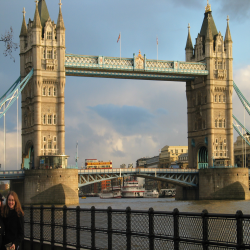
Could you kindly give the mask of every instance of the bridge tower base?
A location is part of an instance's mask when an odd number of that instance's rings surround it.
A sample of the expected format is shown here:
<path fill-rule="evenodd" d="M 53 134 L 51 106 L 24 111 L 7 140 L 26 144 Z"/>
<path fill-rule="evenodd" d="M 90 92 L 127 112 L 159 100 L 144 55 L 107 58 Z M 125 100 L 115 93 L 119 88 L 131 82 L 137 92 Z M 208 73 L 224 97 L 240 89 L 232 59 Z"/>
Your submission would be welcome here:
<path fill-rule="evenodd" d="M 176 200 L 250 200 L 249 181 L 249 177 L 248 168 L 211 168 L 207 169 L 199 169 L 199 188 L 189 188 L 185 187 L 177 186 L 176 191 Z"/>
<path fill-rule="evenodd" d="M 60 204 L 70 205 L 79 203 L 78 190 L 78 169 L 51 169 L 47 170 L 25 170 L 24 191 L 24 205 L 30 204 L 49 205 L 55 204 L 62 205 Z"/>

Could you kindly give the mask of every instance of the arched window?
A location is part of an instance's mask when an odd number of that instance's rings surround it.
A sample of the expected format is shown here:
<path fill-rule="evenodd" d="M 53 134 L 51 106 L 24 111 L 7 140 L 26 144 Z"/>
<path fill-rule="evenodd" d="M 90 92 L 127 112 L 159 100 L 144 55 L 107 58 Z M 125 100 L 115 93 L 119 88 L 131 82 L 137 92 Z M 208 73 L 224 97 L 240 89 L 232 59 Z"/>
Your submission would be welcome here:
<path fill-rule="evenodd" d="M 44 115 L 43 118 L 43 124 L 46 124 L 46 115 Z"/>
<path fill-rule="evenodd" d="M 226 126 L 226 122 L 224 118 L 223 125 L 224 129 Z"/>
<path fill-rule="evenodd" d="M 220 118 L 219 123 L 219 128 L 222 128 L 222 120 Z"/>
<path fill-rule="evenodd" d="M 206 127 L 206 123 L 204 119 L 203 121 L 203 129 L 207 128 Z"/>
<path fill-rule="evenodd" d="M 223 95 L 223 100 L 224 104 L 226 101 L 226 97 L 227 96 Z"/>
<path fill-rule="evenodd" d="M 217 95 L 215 95 L 214 98 L 214 102 L 217 102 Z"/>
<path fill-rule="evenodd" d="M 219 95 L 218 103 L 219 102 L 221 102 L 221 95 Z"/>
<path fill-rule="evenodd" d="M 54 117 L 54 123 L 55 125 L 57 121 L 56 117 L 57 118 L 55 114 Z"/>
<path fill-rule="evenodd" d="M 198 96 L 198 105 L 201 105 L 201 93 L 199 91 Z"/>
<path fill-rule="evenodd" d="M 217 120 L 215 120 L 215 128 L 217 128 Z"/>
<path fill-rule="evenodd" d="M 46 94 L 46 87 L 43 87 L 43 96 L 47 95 Z"/>
<path fill-rule="evenodd" d="M 54 88 L 54 93 L 53 93 L 55 97 L 57 94 L 57 90 L 55 86 Z"/>
<path fill-rule="evenodd" d="M 48 124 L 52 124 L 52 115 L 48 115 Z"/>
<path fill-rule="evenodd" d="M 51 96 L 51 88 L 49 88 L 48 91 L 48 96 Z"/>

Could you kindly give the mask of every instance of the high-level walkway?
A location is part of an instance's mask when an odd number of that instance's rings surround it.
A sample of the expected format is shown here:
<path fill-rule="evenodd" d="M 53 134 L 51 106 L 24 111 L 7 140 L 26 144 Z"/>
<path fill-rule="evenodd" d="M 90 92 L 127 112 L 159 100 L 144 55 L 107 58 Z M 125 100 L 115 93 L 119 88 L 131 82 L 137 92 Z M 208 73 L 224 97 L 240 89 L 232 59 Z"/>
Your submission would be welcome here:
<path fill-rule="evenodd" d="M 198 183 L 198 176 L 199 170 L 195 169 L 172 169 L 150 168 L 144 168 L 128 169 L 114 168 L 112 169 L 94 169 L 78 170 L 78 185 L 79 187 L 106 180 L 132 175 L 138 177 L 153 179 L 161 181 L 165 181 L 171 183 L 181 186 L 190 187 L 197 187 Z"/>
<path fill-rule="evenodd" d="M 138 57 L 134 54 L 133 58 L 103 57 L 105 56 L 93 56 L 69 54 L 65 54 L 65 72 L 67 76 L 78 76 L 110 78 L 131 79 L 156 80 L 187 81 L 193 80 L 198 76 L 205 76 L 209 74 L 206 63 L 204 62 L 181 62 L 177 61 L 155 60 L 147 59 L 145 55 L 143 56 L 139 53 Z"/>

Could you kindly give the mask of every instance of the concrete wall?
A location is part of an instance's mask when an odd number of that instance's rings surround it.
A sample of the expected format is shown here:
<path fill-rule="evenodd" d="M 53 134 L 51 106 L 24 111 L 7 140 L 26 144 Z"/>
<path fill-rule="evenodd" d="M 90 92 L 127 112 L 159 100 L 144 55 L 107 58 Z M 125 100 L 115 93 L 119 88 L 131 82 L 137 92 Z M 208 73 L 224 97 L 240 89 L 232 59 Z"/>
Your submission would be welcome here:
<path fill-rule="evenodd" d="M 199 189 L 197 188 L 191 188 L 179 186 L 176 186 L 176 193 L 175 200 L 198 200 L 199 198 Z"/>
<path fill-rule="evenodd" d="M 24 193 L 24 204 L 64 204 L 68 205 L 73 204 L 79 204 L 78 189 L 78 170 L 74 169 L 52 169 L 50 170 L 25 170 Z"/>
<path fill-rule="evenodd" d="M 213 168 L 215 169 L 199 169 L 199 199 L 202 200 L 208 199 L 209 200 L 213 199 L 218 200 L 232 199 L 245 200 L 250 199 L 249 190 L 249 177 L 248 168 L 217 168 L 219 169 Z"/>

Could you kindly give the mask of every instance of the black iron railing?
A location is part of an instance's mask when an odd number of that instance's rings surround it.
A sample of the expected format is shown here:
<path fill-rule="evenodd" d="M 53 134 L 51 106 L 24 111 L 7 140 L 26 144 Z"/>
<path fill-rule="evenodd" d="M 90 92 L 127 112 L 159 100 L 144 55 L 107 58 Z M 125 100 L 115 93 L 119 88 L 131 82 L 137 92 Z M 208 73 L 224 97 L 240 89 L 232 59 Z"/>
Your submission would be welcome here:
<path fill-rule="evenodd" d="M 140 250 L 186 249 L 184 250 L 205 249 L 250 249 L 250 215 L 243 215 L 242 211 L 237 211 L 236 214 L 213 214 L 209 213 L 204 209 L 202 213 L 180 212 L 177 208 L 170 212 L 155 211 L 151 208 L 147 211 L 131 210 L 129 207 L 125 210 L 113 209 L 110 207 L 106 209 L 97 209 L 94 207 L 87 209 L 78 207 L 74 208 L 60 207 L 28 206 L 24 207 L 25 217 L 25 238 L 29 240 L 30 249 L 33 249 L 34 242 L 40 242 L 41 246 L 46 242 L 50 244 L 52 250 L 56 244 L 61 245 L 64 250 L 68 245 L 76 249 L 89 249 Z"/>

